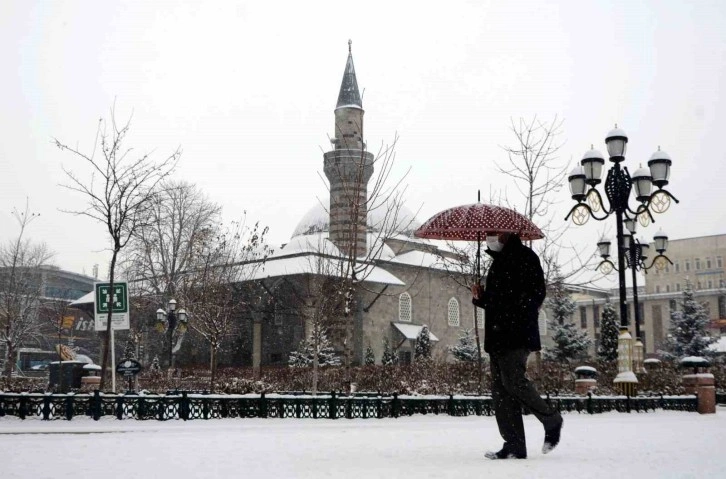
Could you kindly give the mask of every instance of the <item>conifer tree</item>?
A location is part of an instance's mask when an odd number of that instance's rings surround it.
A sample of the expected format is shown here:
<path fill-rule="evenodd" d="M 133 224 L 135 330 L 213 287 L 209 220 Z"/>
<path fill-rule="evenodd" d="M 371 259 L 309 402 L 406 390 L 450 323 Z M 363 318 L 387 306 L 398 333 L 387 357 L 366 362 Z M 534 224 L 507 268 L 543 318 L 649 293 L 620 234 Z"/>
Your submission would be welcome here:
<path fill-rule="evenodd" d="M 369 344 L 366 349 L 364 360 L 364 364 L 367 366 L 375 365 L 375 356 L 372 349 Z"/>
<path fill-rule="evenodd" d="M 688 282 L 682 294 L 682 298 L 678 309 L 671 312 L 671 325 L 665 345 L 665 351 L 661 351 L 663 356 L 670 359 L 676 359 L 691 356 L 707 357 L 713 354 L 709 346 L 718 339 L 710 336 L 707 330 L 710 321 L 703 304 L 695 300 L 692 285 Z"/>
<path fill-rule="evenodd" d="M 160 368 L 160 364 L 159 357 L 155 355 L 152 361 L 150 368 L 150 370 L 154 371 L 158 371 L 162 368 Z"/>
<path fill-rule="evenodd" d="M 592 342 L 586 331 L 579 330 L 571 319 L 576 307 L 574 302 L 565 288 L 564 280 L 555 267 L 555 276 L 550 288 L 545 304 L 553 312 L 553 318 L 549 324 L 554 346 L 545 350 L 545 358 L 567 362 L 585 355 Z"/>
<path fill-rule="evenodd" d="M 388 339 L 384 338 L 383 344 L 384 348 L 381 361 L 382 365 L 392 365 L 396 363 L 396 355 L 392 350 L 389 343 Z"/>
<path fill-rule="evenodd" d="M 130 337 L 126 343 L 124 354 L 124 359 L 136 359 L 135 350 L 135 341 L 134 343 L 133 337 Z"/>
<path fill-rule="evenodd" d="M 290 353 L 288 364 L 291 367 L 308 367 L 313 366 L 316 347 L 318 355 L 318 365 L 322 367 L 327 366 L 337 366 L 341 364 L 340 358 L 336 354 L 323 328 L 314 328 L 317 332 L 317 339 L 312 333 L 310 338 L 302 340 L 297 350 Z"/>
<path fill-rule="evenodd" d="M 428 328 L 425 324 L 419 333 L 418 337 L 416 339 L 414 355 L 414 360 L 423 360 L 430 359 L 431 355 L 431 348 L 430 333 Z"/>
<path fill-rule="evenodd" d="M 618 354 L 619 318 L 613 304 L 608 301 L 604 306 L 600 323 L 600 340 L 597 353 L 599 359 L 606 361 L 616 361 Z"/>
<path fill-rule="evenodd" d="M 455 360 L 461 362 L 476 362 L 478 359 L 478 355 L 475 337 L 471 333 L 471 329 L 461 330 L 457 343 L 453 346 L 449 347 L 449 351 L 453 354 Z"/>

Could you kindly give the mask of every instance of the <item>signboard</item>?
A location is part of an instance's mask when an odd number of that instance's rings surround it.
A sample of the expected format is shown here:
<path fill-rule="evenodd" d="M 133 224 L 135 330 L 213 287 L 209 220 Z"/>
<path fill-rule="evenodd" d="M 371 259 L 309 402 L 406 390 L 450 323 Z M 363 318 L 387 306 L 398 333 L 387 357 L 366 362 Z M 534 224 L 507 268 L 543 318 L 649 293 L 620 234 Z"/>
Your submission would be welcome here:
<path fill-rule="evenodd" d="M 122 374 L 127 377 L 136 375 L 142 370 L 142 366 L 137 360 L 131 359 L 125 359 L 120 362 L 116 368 L 116 372 L 119 374 Z"/>
<path fill-rule="evenodd" d="M 109 308 L 112 314 L 112 328 L 115 330 L 124 330 L 130 328 L 129 317 L 128 287 L 126 282 L 114 282 L 113 289 L 111 293 L 109 283 L 94 283 L 94 293 L 95 331 L 106 331 Z"/>

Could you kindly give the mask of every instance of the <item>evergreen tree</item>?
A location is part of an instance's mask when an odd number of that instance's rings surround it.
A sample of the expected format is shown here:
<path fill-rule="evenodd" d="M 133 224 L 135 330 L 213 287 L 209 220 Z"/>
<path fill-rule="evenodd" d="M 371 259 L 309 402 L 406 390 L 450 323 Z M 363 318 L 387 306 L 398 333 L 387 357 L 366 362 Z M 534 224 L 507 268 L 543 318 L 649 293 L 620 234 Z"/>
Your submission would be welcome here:
<path fill-rule="evenodd" d="M 155 355 L 153 359 L 149 369 L 152 371 L 158 371 L 161 369 L 160 366 L 160 362 L 159 357 Z"/>
<path fill-rule="evenodd" d="M 389 342 L 387 338 L 384 338 L 383 344 L 384 348 L 381 361 L 382 365 L 392 365 L 396 363 L 396 357 L 395 353 L 391 350 Z"/>
<path fill-rule="evenodd" d="M 472 329 L 467 329 L 462 331 L 461 331 L 456 345 L 449 347 L 449 351 L 453 354 L 455 360 L 461 362 L 478 362 L 478 354 L 476 344 L 476 338 L 471 333 Z"/>
<path fill-rule="evenodd" d="M 340 358 L 336 354 L 323 328 L 315 328 L 317 331 L 317 335 L 313 332 L 310 338 L 302 340 L 297 350 L 292 352 L 289 357 L 288 363 L 290 367 L 308 367 L 313 366 L 316 348 L 318 353 L 318 366 L 337 366 L 341 364 Z"/>
<path fill-rule="evenodd" d="M 548 348 L 544 351 L 546 359 L 553 359 L 559 361 L 568 361 L 585 356 L 592 342 L 586 331 L 579 330 L 572 320 L 572 315 L 576 309 L 576 305 L 565 288 L 564 280 L 556 268 L 554 279 L 551 285 L 545 305 L 553 312 L 553 318 L 549 324 L 551 334 L 554 344 L 553 348 Z"/>
<path fill-rule="evenodd" d="M 713 354 L 709 347 L 718 338 L 711 337 L 707 330 L 710 321 L 704 305 L 695 300 L 691 283 L 689 282 L 682 294 L 682 299 L 677 310 L 671 312 L 671 325 L 665 345 L 665 351 L 661 351 L 662 355 L 670 359 L 676 359 L 691 356 L 707 357 Z"/>
<path fill-rule="evenodd" d="M 364 364 L 368 366 L 375 365 L 375 356 L 372 349 L 369 344 L 366 349 L 364 360 Z"/>
<path fill-rule="evenodd" d="M 431 355 L 431 348 L 430 333 L 428 328 L 425 324 L 419 333 L 415 343 L 414 358 L 416 360 L 423 360 L 430 359 Z"/>
<path fill-rule="evenodd" d="M 617 360 L 618 352 L 619 318 L 613 304 L 608 301 L 604 306 L 600 323 L 600 341 L 597 353 L 599 359 L 611 362 Z"/>
<path fill-rule="evenodd" d="M 130 337 L 126 343 L 124 354 L 124 359 L 136 359 L 135 352 L 135 343 L 133 339 L 133 337 Z"/>

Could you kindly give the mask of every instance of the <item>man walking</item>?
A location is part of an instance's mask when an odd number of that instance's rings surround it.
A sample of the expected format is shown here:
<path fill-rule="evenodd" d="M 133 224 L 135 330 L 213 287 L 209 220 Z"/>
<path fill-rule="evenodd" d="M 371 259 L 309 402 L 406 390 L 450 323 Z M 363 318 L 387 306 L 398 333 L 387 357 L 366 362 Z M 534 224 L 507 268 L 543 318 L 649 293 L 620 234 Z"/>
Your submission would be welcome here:
<path fill-rule="evenodd" d="M 490 355 L 492 383 L 492 394 L 497 424 L 505 445 L 497 452 L 487 452 L 485 456 L 491 459 L 527 458 L 522 411 L 522 406 L 527 407 L 542 423 L 546 432 L 542 452 L 546 454 L 553 450 L 559 443 L 563 420 L 560 414 L 546 403 L 526 376 L 526 363 L 530 352 L 541 350 L 538 322 L 538 313 L 546 294 L 544 275 L 538 257 L 531 249 L 524 245 L 516 234 L 510 233 L 486 236 L 487 252 L 493 259 L 486 278 L 486 289 L 477 284 L 472 287 L 473 303 L 486 311 L 484 348 Z"/>

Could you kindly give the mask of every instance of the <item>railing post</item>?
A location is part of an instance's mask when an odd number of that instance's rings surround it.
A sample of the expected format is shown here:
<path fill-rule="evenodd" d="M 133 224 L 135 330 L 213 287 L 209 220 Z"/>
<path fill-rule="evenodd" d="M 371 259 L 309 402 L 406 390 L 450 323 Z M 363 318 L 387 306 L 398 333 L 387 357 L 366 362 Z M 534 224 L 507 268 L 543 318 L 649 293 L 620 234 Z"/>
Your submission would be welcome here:
<path fill-rule="evenodd" d="M 5 409 L 4 405 L 5 401 L 5 396 L 2 394 L 0 394 L 0 417 L 4 417 L 5 415 Z"/>
<path fill-rule="evenodd" d="M 65 416 L 66 420 L 71 421 L 74 415 L 74 408 L 73 406 L 74 396 L 67 395 L 65 399 Z"/>
<path fill-rule="evenodd" d="M 92 418 L 96 421 L 100 420 L 101 414 L 101 403 L 100 392 L 95 389 L 93 397 L 91 400 L 91 410 Z"/>
<path fill-rule="evenodd" d="M 210 412 L 209 403 L 209 399 L 205 397 L 206 398 L 202 398 L 202 409 L 203 417 L 205 420 L 210 418 L 209 417 Z"/>
<path fill-rule="evenodd" d="M 337 414 L 336 395 L 334 390 L 332 391 L 331 392 L 331 397 L 329 401 L 329 418 L 332 419 L 337 419 Z"/>
<path fill-rule="evenodd" d="M 157 403 L 158 410 L 157 411 L 157 418 L 160 422 L 164 420 L 164 414 L 166 406 L 166 397 L 160 397 L 158 402 Z"/>
<path fill-rule="evenodd" d="M 451 416 L 455 416 L 455 407 L 454 403 L 453 394 L 449 394 L 448 405 L 448 414 Z"/>
<path fill-rule="evenodd" d="M 50 418 L 50 411 L 51 413 L 50 403 L 51 403 L 49 395 L 44 395 L 43 400 L 42 416 L 42 420 L 49 420 Z"/>
<path fill-rule="evenodd" d="M 382 414 L 382 398 L 380 394 L 379 392 L 379 394 L 376 401 L 376 408 L 377 418 L 380 419 L 383 417 Z"/>
<path fill-rule="evenodd" d="M 187 391 L 183 391 L 182 394 L 180 408 L 180 415 L 182 420 L 187 421 L 189 418 L 189 402 L 188 395 Z"/>
<path fill-rule="evenodd" d="M 593 413 L 594 415 L 592 400 L 592 394 L 593 393 L 589 392 L 587 393 L 586 408 L 588 413 L 592 415 Z"/>
<path fill-rule="evenodd" d="M 257 415 L 260 417 L 267 417 L 267 400 L 265 397 L 265 391 L 262 391 L 262 393 L 260 393 L 260 400 L 259 398 L 260 403 L 259 403 Z"/>
<path fill-rule="evenodd" d="M 391 410 L 392 414 L 392 417 L 397 418 L 399 417 L 399 401 L 397 392 L 394 392 L 393 395 Z"/>
<path fill-rule="evenodd" d="M 116 417 L 119 421 L 123 419 L 123 415 L 124 397 L 119 395 L 116 399 Z"/>

